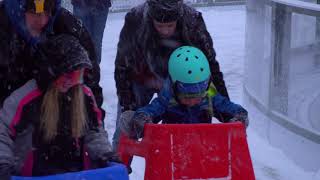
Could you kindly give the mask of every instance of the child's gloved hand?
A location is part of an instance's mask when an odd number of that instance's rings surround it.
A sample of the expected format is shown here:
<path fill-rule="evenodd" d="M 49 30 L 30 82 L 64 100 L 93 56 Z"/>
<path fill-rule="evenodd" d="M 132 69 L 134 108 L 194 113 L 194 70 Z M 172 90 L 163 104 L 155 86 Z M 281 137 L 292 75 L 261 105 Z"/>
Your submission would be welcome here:
<path fill-rule="evenodd" d="M 246 128 L 247 128 L 249 124 L 248 114 L 245 110 L 244 112 L 241 112 L 235 115 L 234 116 L 231 120 L 230 118 L 230 122 L 234 122 L 239 121 L 243 123 L 243 126 L 244 124 Z"/>
<path fill-rule="evenodd" d="M 125 135 L 130 136 L 131 132 L 133 129 L 133 124 L 132 119 L 135 114 L 135 111 L 127 110 L 129 111 L 123 111 L 125 112 L 121 113 L 119 120 L 119 127 L 122 133 L 127 134 Z"/>
<path fill-rule="evenodd" d="M 107 160 L 110 162 L 123 163 L 120 159 L 120 158 L 117 153 L 112 151 L 113 152 L 110 152 L 106 153 Z"/>
<path fill-rule="evenodd" d="M 132 131 L 130 133 L 130 137 L 136 139 L 138 139 L 142 137 L 143 135 L 144 125 L 147 123 L 152 123 L 152 118 L 144 113 L 138 112 L 137 114 L 136 112 L 131 121 L 132 123 Z"/>
<path fill-rule="evenodd" d="M 99 163 L 99 167 L 104 167 L 109 166 L 107 165 L 111 162 L 119 163 L 123 163 L 120 159 L 116 152 L 111 151 L 109 152 L 104 153 L 102 157 L 100 157 L 98 163 Z"/>
<path fill-rule="evenodd" d="M 103 158 L 101 158 L 101 163 L 99 164 L 103 165 L 100 167 L 104 167 L 109 166 L 109 162 L 110 164 L 111 162 L 124 164 L 121 160 L 117 153 L 113 151 L 105 153 Z M 130 174 L 132 171 L 131 167 L 129 166 L 131 165 L 127 166 L 126 166 L 128 174 Z"/>

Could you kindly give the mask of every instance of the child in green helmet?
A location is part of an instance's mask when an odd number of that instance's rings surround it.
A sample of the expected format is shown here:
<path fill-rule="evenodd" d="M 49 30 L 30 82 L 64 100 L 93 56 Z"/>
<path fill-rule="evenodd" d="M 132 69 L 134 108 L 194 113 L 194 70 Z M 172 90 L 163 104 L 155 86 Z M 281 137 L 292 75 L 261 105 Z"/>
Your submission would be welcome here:
<path fill-rule="evenodd" d="M 175 50 L 171 55 L 168 63 L 168 67 L 170 79 L 166 80 L 162 89 L 156 98 L 149 104 L 144 107 L 140 108 L 136 111 L 127 111 L 122 114 L 120 118 L 120 127 L 123 132 L 133 138 L 140 138 L 143 134 L 143 128 L 145 123 L 157 123 L 161 121 L 166 124 L 177 124 L 181 123 L 185 124 L 200 123 L 211 123 L 211 120 L 215 112 L 222 113 L 226 113 L 232 116 L 231 122 L 238 121 L 242 122 L 247 128 L 248 124 L 248 120 L 247 111 L 239 105 L 232 102 L 223 96 L 219 94 L 210 80 L 211 74 L 208 61 L 202 51 L 197 48 L 189 46 L 184 46 Z"/>

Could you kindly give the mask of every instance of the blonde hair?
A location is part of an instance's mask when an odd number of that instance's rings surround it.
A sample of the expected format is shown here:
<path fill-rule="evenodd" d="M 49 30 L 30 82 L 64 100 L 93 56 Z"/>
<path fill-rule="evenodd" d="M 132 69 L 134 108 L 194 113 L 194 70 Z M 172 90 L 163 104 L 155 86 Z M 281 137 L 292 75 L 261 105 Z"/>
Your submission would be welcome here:
<path fill-rule="evenodd" d="M 60 120 L 60 110 L 64 107 L 60 107 L 60 99 L 61 94 L 57 88 L 52 85 L 46 92 L 43 100 L 41 106 L 40 125 L 40 129 L 43 134 L 43 139 L 45 142 L 49 142 L 55 138 L 57 134 L 58 128 L 58 124 Z M 81 85 L 77 85 L 69 89 L 72 91 L 71 108 L 70 116 L 71 122 L 71 133 L 73 138 L 78 138 L 82 136 L 87 127 L 87 113 L 84 93 L 82 89 Z"/>

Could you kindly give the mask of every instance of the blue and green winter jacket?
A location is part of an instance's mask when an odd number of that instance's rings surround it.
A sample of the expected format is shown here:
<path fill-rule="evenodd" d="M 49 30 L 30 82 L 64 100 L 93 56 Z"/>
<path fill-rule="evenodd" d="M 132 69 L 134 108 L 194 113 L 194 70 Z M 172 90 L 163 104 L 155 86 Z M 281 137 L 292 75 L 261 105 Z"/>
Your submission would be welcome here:
<path fill-rule="evenodd" d="M 173 89 L 173 83 L 168 78 L 164 83 L 164 84 L 157 98 L 153 99 L 150 104 L 138 109 L 135 113 L 143 113 L 153 119 L 153 123 L 157 123 L 162 119 L 162 123 L 173 124 L 177 124 L 184 123 L 182 124 L 199 123 L 211 123 L 211 119 L 215 113 L 225 113 L 229 114 L 233 116 L 241 112 L 248 112 L 241 106 L 232 102 L 225 97 L 217 93 L 212 83 L 208 89 L 207 94 L 199 105 L 189 107 L 179 104 Z"/>

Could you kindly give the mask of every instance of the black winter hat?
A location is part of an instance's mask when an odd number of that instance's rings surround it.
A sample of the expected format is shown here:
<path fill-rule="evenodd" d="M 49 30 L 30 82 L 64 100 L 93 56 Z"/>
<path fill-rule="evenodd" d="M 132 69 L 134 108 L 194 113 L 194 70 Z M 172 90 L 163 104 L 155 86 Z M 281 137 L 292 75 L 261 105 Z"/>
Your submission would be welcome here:
<path fill-rule="evenodd" d="M 87 52 L 76 38 L 70 35 L 62 34 L 61 35 L 53 36 L 42 42 L 38 46 L 37 60 L 39 67 L 39 72 L 40 72 L 38 80 L 38 84 L 43 88 L 47 87 L 50 83 L 64 73 L 70 72 L 80 67 L 91 69 L 92 65 L 87 53 Z"/>
<path fill-rule="evenodd" d="M 159 22 L 164 23 L 175 21 L 179 19 L 183 14 L 183 8 L 182 10 L 183 0 L 147 0 L 148 8 L 149 6 L 148 12 L 149 16 L 155 20 Z"/>

